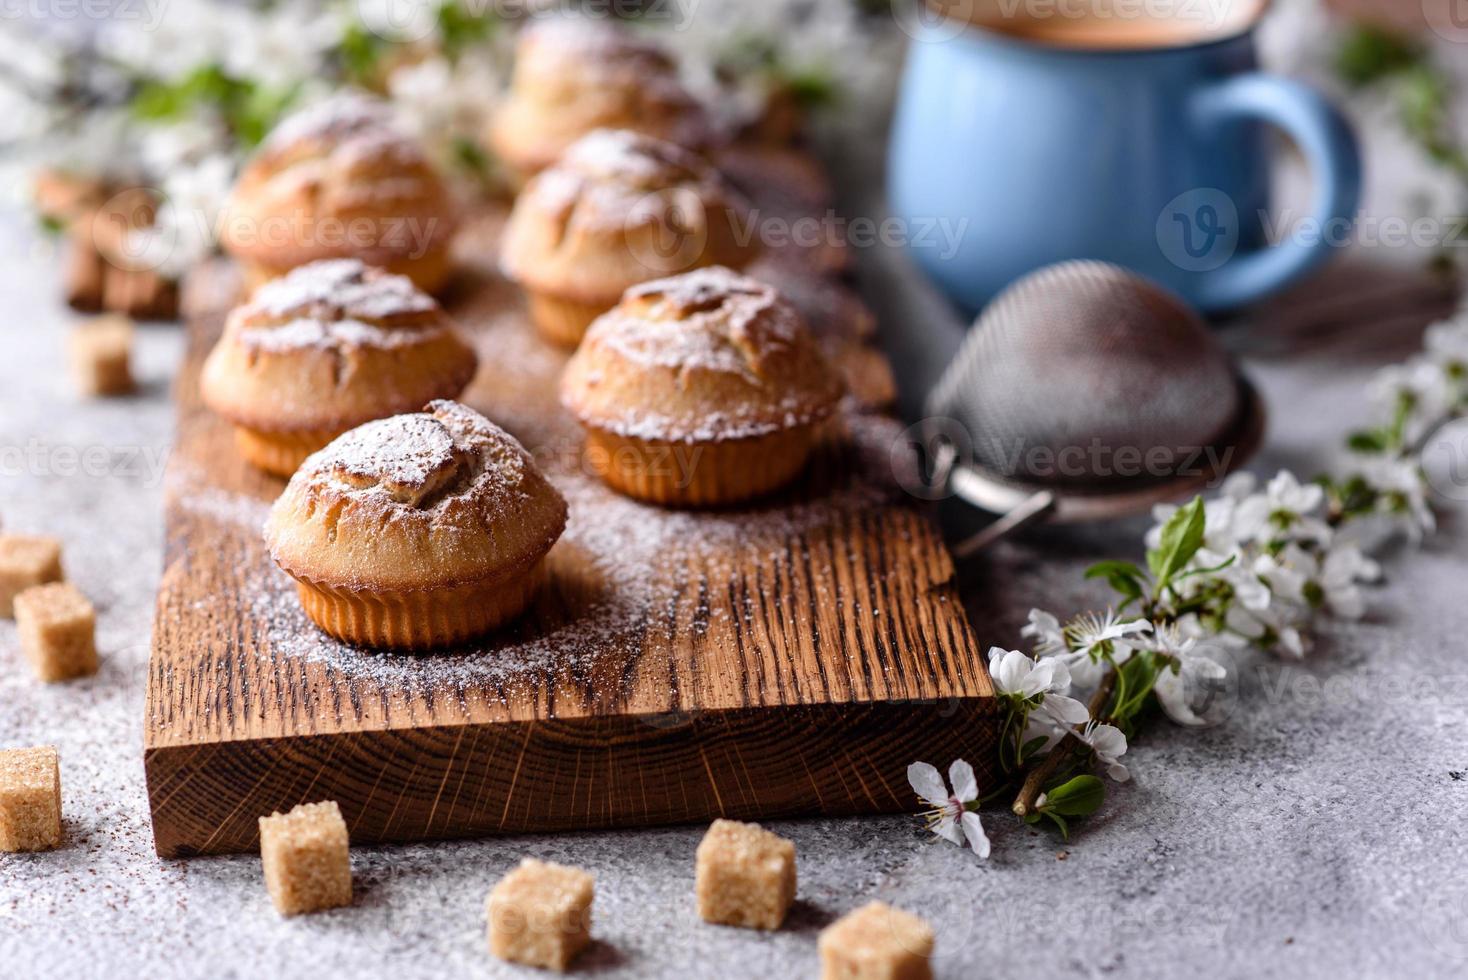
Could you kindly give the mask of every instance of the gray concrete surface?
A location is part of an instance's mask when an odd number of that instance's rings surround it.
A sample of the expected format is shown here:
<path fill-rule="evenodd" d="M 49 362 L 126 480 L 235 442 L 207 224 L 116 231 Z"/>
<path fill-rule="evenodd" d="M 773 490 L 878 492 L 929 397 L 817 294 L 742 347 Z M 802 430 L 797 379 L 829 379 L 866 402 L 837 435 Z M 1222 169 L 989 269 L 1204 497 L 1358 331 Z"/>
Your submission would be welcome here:
<path fill-rule="evenodd" d="M 143 331 L 139 398 L 90 404 L 74 398 L 64 373 L 62 312 L 51 266 L 11 224 L 0 237 L 0 518 L 6 528 L 58 534 L 66 541 L 71 574 L 99 606 L 103 671 L 95 678 L 55 688 L 32 683 L 19 655 L 13 623 L 0 622 L 0 747 L 55 742 L 62 752 L 67 843 L 60 851 L 0 858 L 0 977 L 502 977 L 531 975 L 487 958 L 480 911 L 489 884 L 525 854 L 587 866 L 598 878 L 594 948 L 580 968 L 611 977 L 815 977 L 817 931 L 838 914 L 875 898 L 924 914 L 938 929 L 938 977 L 1448 977 L 1468 974 L 1468 747 L 1467 568 L 1462 507 L 1444 511 L 1443 530 L 1424 551 L 1395 558 L 1364 623 L 1333 628 L 1303 664 L 1243 661 L 1235 708 L 1221 726 L 1184 732 L 1159 721 L 1127 756 L 1135 775 L 1068 844 L 997 813 L 986 816 L 995 851 L 988 863 L 927 835 L 914 817 L 776 823 L 800 847 L 800 903 L 786 929 L 770 935 L 700 925 L 692 910 L 692 858 L 702 828 L 526 837 L 356 850 L 357 901 L 350 909 L 284 922 L 273 913 L 251 856 L 164 863 L 153 854 L 141 765 L 143 687 L 154 585 L 160 569 L 160 463 L 168 451 L 172 413 L 166 389 L 181 346 L 174 326 Z M 1260 471 L 1286 466 L 1308 475 L 1328 462 L 1341 432 L 1361 416 L 1360 391 L 1373 366 L 1410 350 L 1424 317 L 1398 308 L 1393 277 L 1351 267 L 1281 307 L 1294 332 L 1253 326 L 1230 333 L 1270 401 L 1274 423 Z M 1035 535 L 963 570 L 964 589 L 983 642 L 1012 644 L 1031 604 L 1068 612 L 1103 599 L 1078 573 L 1093 558 L 1134 554 L 1142 524 L 1098 530 Z M 1376 308 L 1351 290 L 1387 309 L 1355 327 L 1350 312 Z"/>

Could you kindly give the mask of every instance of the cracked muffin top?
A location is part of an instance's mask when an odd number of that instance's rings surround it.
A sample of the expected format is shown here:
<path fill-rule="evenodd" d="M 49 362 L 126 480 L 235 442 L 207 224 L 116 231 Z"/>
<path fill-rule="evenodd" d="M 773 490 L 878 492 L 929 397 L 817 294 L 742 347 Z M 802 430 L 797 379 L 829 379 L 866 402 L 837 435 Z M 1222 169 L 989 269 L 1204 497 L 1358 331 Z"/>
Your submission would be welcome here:
<path fill-rule="evenodd" d="M 450 193 L 424 149 L 401 125 L 390 105 L 362 93 L 346 91 L 309 106 L 281 121 L 244 168 L 232 192 L 220 231 L 221 244 L 233 256 L 279 270 L 330 257 L 357 257 L 376 265 L 389 265 L 445 245 L 458 225 Z"/>
<path fill-rule="evenodd" d="M 682 85 L 676 64 L 662 48 L 628 29 L 601 19 L 560 15 L 541 19 L 522 31 L 518 39 L 511 89 L 491 121 L 489 140 L 497 155 L 523 174 L 532 174 L 554 163 L 575 140 L 594 129 L 611 127 L 636 130 L 697 150 L 711 142 L 712 128 L 704 108 Z"/>
<path fill-rule="evenodd" d="M 770 286 L 722 267 L 711 267 L 629 288 L 618 306 L 595 321 L 567 366 L 561 385 L 562 403 L 585 424 L 626 437 L 654 441 L 695 442 L 759 437 L 820 422 L 833 412 L 841 395 L 840 381 L 824 359 L 797 311 Z"/>
<path fill-rule="evenodd" d="M 342 431 L 370 420 L 413 410 L 436 398 L 457 397 L 474 377 L 478 358 L 437 302 L 403 276 L 390 274 L 349 258 L 314 262 L 260 287 L 247 302 L 230 313 L 222 336 L 204 364 L 200 390 L 207 406 L 233 423 L 268 432 Z"/>
<path fill-rule="evenodd" d="M 564 530 L 568 505 L 517 440 L 478 413 L 453 401 L 434 401 L 421 412 L 373 421 L 346 433 L 304 462 L 272 509 L 265 528 L 265 539 L 277 564 L 293 576 L 341 590 L 401 590 L 436 589 L 514 576 L 542 557 Z"/>
<path fill-rule="evenodd" d="M 589 303 L 614 304 L 625 289 L 640 282 L 708 265 L 744 266 L 756 252 L 748 202 L 712 167 L 695 155 L 665 141 L 625 130 L 598 130 L 580 139 L 556 165 L 536 176 L 516 199 L 502 243 L 501 266 L 506 275 L 530 289 Z"/>

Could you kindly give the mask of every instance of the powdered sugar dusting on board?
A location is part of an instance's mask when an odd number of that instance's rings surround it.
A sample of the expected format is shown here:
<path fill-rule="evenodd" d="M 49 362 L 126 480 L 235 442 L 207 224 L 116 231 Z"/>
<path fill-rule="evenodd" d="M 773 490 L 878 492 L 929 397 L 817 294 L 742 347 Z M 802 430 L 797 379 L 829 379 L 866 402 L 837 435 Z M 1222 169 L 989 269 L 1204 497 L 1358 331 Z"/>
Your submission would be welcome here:
<path fill-rule="evenodd" d="M 885 477 L 889 450 L 901 427 L 884 417 L 854 416 L 849 420 L 850 442 L 834 452 L 847 457 L 846 466 L 859 475 L 824 495 L 783 497 L 739 511 L 673 511 L 645 505 L 611 492 L 592 475 L 564 467 L 550 476 L 569 504 L 570 517 L 565 533 L 551 553 L 552 593 L 566 593 L 542 601 L 575 608 L 568 619 L 532 611 L 522 622 L 466 648 L 427 654 L 400 654 L 356 648 L 329 637 L 312 624 L 300 606 L 292 580 L 265 560 L 251 570 L 252 586 L 246 591 L 252 617 L 264 625 L 265 647 L 276 656 L 322 664 L 347 681 L 381 686 L 382 690 L 414 689 L 471 692 L 498 700 L 507 687 L 543 684 L 559 672 L 577 678 L 636 654 L 650 620 L 659 620 L 685 596 L 693 569 L 709 564 L 784 563 L 802 548 L 802 540 L 893 500 L 895 490 Z M 710 629 L 710 609 L 694 609 L 694 629 Z M 571 565 L 591 576 L 572 583 L 558 580 Z M 557 553 L 575 552 L 577 561 L 558 564 Z"/>

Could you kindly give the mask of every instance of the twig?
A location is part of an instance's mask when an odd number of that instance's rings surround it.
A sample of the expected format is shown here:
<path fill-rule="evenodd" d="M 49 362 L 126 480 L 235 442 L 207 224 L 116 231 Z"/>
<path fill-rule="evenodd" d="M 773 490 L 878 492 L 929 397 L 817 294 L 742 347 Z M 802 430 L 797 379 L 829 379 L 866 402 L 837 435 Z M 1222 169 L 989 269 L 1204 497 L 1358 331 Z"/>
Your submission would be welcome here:
<path fill-rule="evenodd" d="M 1012 811 L 1022 819 L 1030 814 L 1044 785 L 1077 750 L 1088 747 L 1074 732 L 1068 732 L 1061 741 L 1027 776 L 1012 806 Z M 1097 718 L 1109 699 L 1116 684 L 1116 668 L 1105 675 L 1088 703 L 1088 712 L 1092 718 Z"/>

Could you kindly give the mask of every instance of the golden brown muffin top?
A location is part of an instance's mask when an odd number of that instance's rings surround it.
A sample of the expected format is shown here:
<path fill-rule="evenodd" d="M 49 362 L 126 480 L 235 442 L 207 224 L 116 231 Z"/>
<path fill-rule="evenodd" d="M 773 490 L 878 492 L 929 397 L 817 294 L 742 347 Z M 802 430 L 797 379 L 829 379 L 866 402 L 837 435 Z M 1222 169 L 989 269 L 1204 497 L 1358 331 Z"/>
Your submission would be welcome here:
<path fill-rule="evenodd" d="M 381 265 L 392 257 L 413 256 L 450 237 L 456 225 L 449 193 L 423 147 L 403 130 L 391 106 L 365 94 L 348 91 L 308 106 L 279 123 L 245 167 L 233 191 L 221 231 L 221 241 L 229 253 L 276 268 L 290 268 L 321 257 L 356 256 Z"/>
<path fill-rule="evenodd" d="M 595 130 L 574 143 L 556 165 L 534 177 L 517 199 L 503 237 L 501 265 L 505 274 L 532 289 L 590 303 L 614 303 L 628 286 L 705 265 L 745 265 L 756 253 L 748 203 L 714 168 L 692 153 L 661 139 L 625 130 Z"/>
<path fill-rule="evenodd" d="M 629 288 L 619 305 L 593 323 L 562 377 L 562 403 L 584 423 L 626 437 L 654 441 L 698 442 L 757 437 L 816 423 L 832 413 L 841 395 L 840 381 L 824 359 L 797 312 L 771 286 L 717 266 Z"/>
<path fill-rule="evenodd" d="M 593 129 L 609 127 L 636 129 L 696 150 L 710 143 L 713 133 L 705 110 L 680 82 L 676 63 L 660 47 L 623 27 L 599 18 L 555 16 L 537 20 L 520 33 L 509 97 L 496 113 L 490 138 L 497 152 L 515 166 L 533 172 L 553 163 L 574 140 Z"/>
<path fill-rule="evenodd" d="M 223 336 L 206 361 L 200 382 L 208 406 L 231 421 L 266 431 L 342 430 L 369 420 L 411 410 L 436 397 L 456 397 L 474 376 L 478 360 L 439 305 L 406 277 L 390 274 L 352 258 L 310 263 L 260 287 L 247 303 L 230 312 Z"/>
<path fill-rule="evenodd" d="M 422 412 L 373 421 L 349 432 L 306 460 L 272 509 L 264 534 L 276 562 L 292 575 L 337 589 L 410 590 L 445 587 L 517 574 L 546 553 L 565 527 L 568 506 L 517 440 L 479 414 L 454 401 L 434 401 Z"/>

